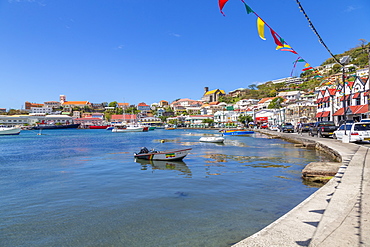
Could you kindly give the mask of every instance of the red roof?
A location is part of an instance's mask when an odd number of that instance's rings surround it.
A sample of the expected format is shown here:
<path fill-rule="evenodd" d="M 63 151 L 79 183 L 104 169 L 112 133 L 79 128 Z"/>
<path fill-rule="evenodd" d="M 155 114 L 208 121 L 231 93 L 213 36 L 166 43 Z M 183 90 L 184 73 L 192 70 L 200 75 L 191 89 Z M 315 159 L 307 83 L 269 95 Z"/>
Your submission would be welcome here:
<path fill-rule="evenodd" d="M 336 93 L 336 89 L 328 89 L 330 95 L 335 95 Z"/>
<path fill-rule="evenodd" d="M 344 115 L 344 108 L 340 108 L 340 109 L 336 111 L 333 115 L 334 116 L 339 116 Z"/>
<path fill-rule="evenodd" d="M 330 115 L 330 111 L 325 111 L 324 113 L 323 111 L 321 117 L 328 117 Z"/>
<path fill-rule="evenodd" d="M 354 114 L 363 114 L 369 111 L 368 105 L 360 105 L 356 106 L 357 108 L 355 110 Z"/>
<path fill-rule="evenodd" d="M 349 106 L 346 111 L 346 114 L 350 115 L 363 114 L 369 111 L 368 105 L 359 105 L 355 106 Z M 332 115 L 334 116 L 339 116 L 344 115 L 344 108 L 341 108 Z"/>
<path fill-rule="evenodd" d="M 322 101 L 323 102 L 329 102 L 330 96 L 327 96 L 323 98 Z"/>
<path fill-rule="evenodd" d="M 267 102 L 265 101 L 271 100 L 277 97 L 270 97 L 268 98 L 263 98 L 257 103 L 260 104 Z"/>
<path fill-rule="evenodd" d="M 126 114 L 124 115 L 113 115 L 111 116 L 111 120 L 136 120 L 136 115 L 134 114 Z"/>
<path fill-rule="evenodd" d="M 328 117 L 330 115 L 330 111 L 326 111 L 322 112 L 319 112 L 316 114 L 316 118 L 324 117 Z"/>
<path fill-rule="evenodd" d="M 146 103 L 142 102 L 143 103 L 139 103 L 138 106 L 148 106 Z"/>
<path fill-rule="evenodd" d="M 350 96 L 351 95 L 345 95 L 345 96 L 341 96 L 340 99 L 340 101 L 348 100 Z M 345 99 L 343 98 L 345 97 Z"/>
<path fill-rule="evenodd" d="M 358 93 L 360 92 L 356 93 L 353 95 L 353 99 L 361 98 L 360 97 L 360 93 Z"/>

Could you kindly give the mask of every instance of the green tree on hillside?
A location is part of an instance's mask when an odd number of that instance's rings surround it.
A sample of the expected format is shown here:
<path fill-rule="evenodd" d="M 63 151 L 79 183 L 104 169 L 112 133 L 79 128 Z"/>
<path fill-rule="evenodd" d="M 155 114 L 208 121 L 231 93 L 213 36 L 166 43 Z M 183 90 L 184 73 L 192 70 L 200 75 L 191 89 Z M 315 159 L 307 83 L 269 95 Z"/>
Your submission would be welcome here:
<path fill-rule="evenodd" d="M 282 108 L 282 104 L 284 100 L 284 98 L 280 97 L 276 97 L 276 98 L 272 100 L 268 106 L 268 109 L 278 109 Z"/>
<path fill-rule="evenodd" d="M 108 107 L 117 107 L 117 101 L 112 101 L 114 102 L 110 102 L 108 105 Z"/>
<path fill-rule="evenodd" d="M 244 125 L 245 127 L 249 122 L 253 122 L 254 120 L 252 116 L 248 115 L 239 115 L 238 117 L 238 121 Z"/>

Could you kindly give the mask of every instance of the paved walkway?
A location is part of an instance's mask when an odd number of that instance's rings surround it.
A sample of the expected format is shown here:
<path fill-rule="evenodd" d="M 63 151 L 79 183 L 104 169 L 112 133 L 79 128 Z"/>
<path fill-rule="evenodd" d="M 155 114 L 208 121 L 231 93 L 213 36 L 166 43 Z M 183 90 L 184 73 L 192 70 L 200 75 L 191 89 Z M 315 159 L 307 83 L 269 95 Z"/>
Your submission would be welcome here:
<path fill-rule="evenodd" d="M 359 246 L 370 246 L 370 152 L 368 147 L 355 144 L 343 143 L 337 140 L 326 138 L 309 137 L 307 134 L 302 136 L 296 134 L 278 133 L 270 131 L 259 131 L 268 134 L 273 134 L 290 141 L 305 143 L 315 143 L 317 147 L 324 147 L 332 150 L 335 154 L 340 156 L 342 164 L 334 178 L 321 188 L 289 212 L 262 230 L 232 246 L 234 247 L 255 246 L 282 246 L 286 247 L 291 246 L 320 246 L 324 247 Z"/>

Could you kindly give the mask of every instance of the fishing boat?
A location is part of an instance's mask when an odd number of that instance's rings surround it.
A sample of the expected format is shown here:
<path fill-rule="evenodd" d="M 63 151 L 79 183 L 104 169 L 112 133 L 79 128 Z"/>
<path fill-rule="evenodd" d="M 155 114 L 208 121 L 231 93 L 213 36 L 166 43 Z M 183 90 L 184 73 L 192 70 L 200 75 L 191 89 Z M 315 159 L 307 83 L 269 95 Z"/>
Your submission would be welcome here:
<path fill-rule="evenodd" d="M 122 125 L 116 125 L 112 130 L 112 132 L 139 132 L 148 131 L 148 128 L 146 127 L 135 125 L 128 125 L 130 126 Z"/>
<path fill-rule="evenodd" d="M 138 159 L 153 160 L 182 160 L 189 152 L 193 148 L 183 149 L 172 150 L 162 151 L 150 150 L 150 151 L 145 147 L 143 147 L 140 151 L 139 153 L 134 153 L 134 157 Z"/>
<path fill-rule="evenodd" d="M 247 135 L 255 133 L 253 132 L 255 131 L 240 130 L 237 130 L 233 131 L 228 131 L 223 133 L 224 136 L 235 135 Z"/>
<path fill-rule="evenodd" d="M 21 128 L 15 127 L 0 126 L 0 135 L 16 135 L 20 134 L 21 130 Z"/>
<path fill-rule="evenodd" d="M 225 138 L 221 136 L 217 136 L 213 137 L 212 136 L 208 137 L 202 137 L 198 140 L 201 142 L 205 142 L 218 143 L 223 143 L 225 139 Z"/>

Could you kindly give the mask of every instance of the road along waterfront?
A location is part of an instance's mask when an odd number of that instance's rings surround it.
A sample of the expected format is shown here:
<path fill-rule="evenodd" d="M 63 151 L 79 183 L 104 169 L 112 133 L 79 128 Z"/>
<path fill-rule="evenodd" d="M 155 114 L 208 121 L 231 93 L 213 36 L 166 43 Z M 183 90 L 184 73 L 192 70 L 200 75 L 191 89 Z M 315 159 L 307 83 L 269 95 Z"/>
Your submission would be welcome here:
<path fill-rule="evenodd" d="M 268 135 L 297 143 L 315 143 L 316 148 L 323 149 L 332 153 L 335 157 L 340 158 L 342 165 L 339 169 L 335 177 L 313 194 L 289 212 L 271 224 L 260 231 L 234 245 L 235 247 L 250 246 L 366 246 L 370 246 L 370 154 L 368 146 L 340 142 L 340 141 L 327 138 L 317 138 L 306 136 L 302 136 L 295 134 L 278 133 L 268 130 L 257 130 Z"/>

